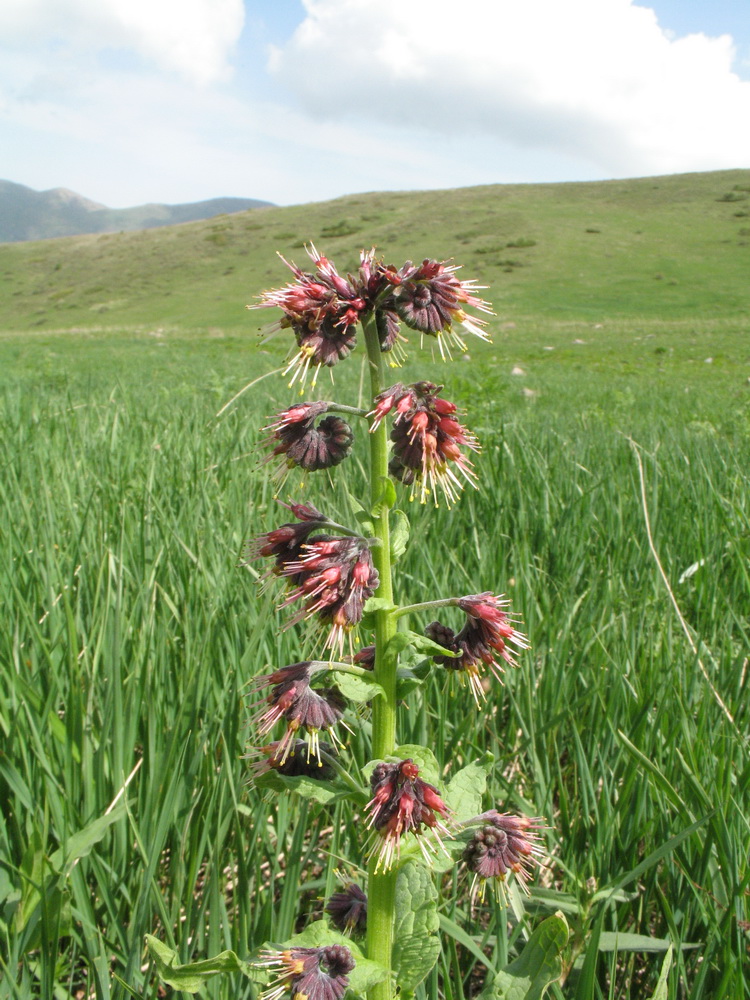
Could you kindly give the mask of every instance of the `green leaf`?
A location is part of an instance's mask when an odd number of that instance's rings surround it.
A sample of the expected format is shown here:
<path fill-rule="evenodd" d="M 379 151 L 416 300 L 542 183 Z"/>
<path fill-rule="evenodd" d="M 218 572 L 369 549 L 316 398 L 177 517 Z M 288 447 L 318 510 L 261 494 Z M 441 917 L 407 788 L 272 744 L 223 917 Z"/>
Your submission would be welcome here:
<path fill-rule="evenodd" d="M 430 872 L 422 865 L 411 861 L 399 868 L 395 891 L 395 908 L 396 916 L 392 960 L 398 983 L 402 991 L 413 991 L 418 984 L 424 980 L 436 962 L 440 952 L 440 941 L 437 933 L 439 926 L 437 907 L 437 894 Z"/>
<path fill-rule="evenodd" d="M 487 776 L 494 762 L 494 755 L 486 752 L 483 757 L 471 763 L 456 773 L 451 780 L 446 789 L 445 800 L 449 807 L 453 811 L 455 820 L 460 822 L 471 818 L 479 814 L 482 810 L 482 801 L 486 788 Z"/>
<path fill-rule="evenodd" d="M 568 936 L 567 922 L 560 916 L 555 915 L 544 920 L 534 931 L 519 957 L 499 972 L 480 994 L 479 1000 L 539 1000 L 550 985 L 560 977 L 562 970 L 561 953 L 567 942 Z"/>
<path fill-rule="evenodd" d="M 51 866 L 65 876 L 69 875 L 76 862 L 89 854 L 95 845 L 101 841 L 111 825 L 124 817 L 125 813 L 125 804 L 123 800 L 108 814 L 101 816 L 67 839 L 63 846 L 54 852 L 49 859 Z"/>
<path fill-rule="evenodd" d="M 462 654 L 447 649 L 426 636 L 415 632 L 409 631 L 402 634 L 410 636 L 409 645 L 421 654 L 432 657 L 439 656 L 446 656 L 454 658 Z"/>
<path fill-rule="evenodd" d="M 389 509 L 394 507 L 397 499 L 396 489 L 393 482 L 389 476 L 380 476 L 378 491 L 372 505 L 371 514 L 372 518 L 379 518 L 381 512 L 380 509 L 384 506 Z"/>
<path fill-rule="evenodd" d="M 663 962 L 658 982 L 652 995 L 651 1000 L 668 1000 L 668 975 L 671 967 L 673 955 L 673 950 L 671 946 L 667 950 Z"/>
<path fill-rule="evenodd" d="M 384 690 L 371 673 L 366 673 L 360 676 L 337 671 L 335 680 L 337 688 L 348 701 L 356 703 L 363 703 L 371 701 L 376 697 L 385 695 Z"/>
<path fill-rule="evenodd" d="M 373 630 L 376 626 L 375 613 L 379 611 L 392 611 L 397 607 L 392 602 L 382 598 L 371 597 L 365 603 L 361 623 L 364 628 Z"/>
<path fill-rule="evenodd" d="M 240 961 L 234 952 L 226 950 L 213 958 L 181 965 L 177 961 L 177 952 L 151 935 L 146 935 L 145 939 L 150 955 L 154 959 L 160 978 L 173 989 L 195 993 L 203 986 L 206 979 L 218 974 L 241 972 L 254 978 L 254 971 L 245 963 Z"/>
<path fill-rule="evenodd" d="M 406 550 L 408 544 L 410 533 L 410 522 L 405 512 L 399 509 L 392 510 L 394 520 L 391 528 L 390 539 L 390 549 L 392 564 L 395 565 Z"/>
<path fill-rule="evenodd" d="M 302 775 L 296 776 L 283 776 L 272 770 L 259 776 L 253 783 L 256 788 L 263 790 L 268 789 L 280 794 L 294 792 L 305 798 L 312 799 L 322 804 L 327 804 L 342 794 L 347 794 L 348 790 L 345 785 L 334 780 L 319 780 Z"/>
<path fill-rule="evenodd" d="M 440 927 L 443 932 L 451 937 L 469 952 L 495 976 L 497 971 L 491 962 L 471 936 L 457 924 L 444 915 L 440 913 L 439 918 Z"/>
<path fill-rule="evenodd" d="M 616 932 L 602 932 L 599 942 L 599 950 L 607 952 L 625 952 L 629 951 L 636 952 L 652 952 L 656 953 L 669 951 L 673 946 L 671 940 L 656 938 L 640 934 Z M 679 946 L 683 949 L 690 949 L 700 947 L 700 943 L 683 943 Z"/>
<path fill-rule="evenodd" d="M 363 530 L 366 535 L 371 536 L 375 534 L 374 527 L 371 519 L 371 515 L 365 509 L 360 502 L 348 489 L 344 488 L 350 508 L 355 519 Z"/>

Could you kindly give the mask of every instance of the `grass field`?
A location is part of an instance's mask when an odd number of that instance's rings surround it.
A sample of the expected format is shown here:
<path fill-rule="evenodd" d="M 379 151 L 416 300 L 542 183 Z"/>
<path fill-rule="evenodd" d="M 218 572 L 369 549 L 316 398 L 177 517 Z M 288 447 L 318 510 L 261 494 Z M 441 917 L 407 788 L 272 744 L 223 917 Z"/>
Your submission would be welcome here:
<path fill-rule="evenodd" d="M 490 589 L 509 593 L 534 647 L 478 716 L 470 696 L 437 672 L 401 715 L 399 736 L 433 746 L 447 772 L 490 749 L 497 757 L 489 801 L 546 817 L 549 861 L 520 925 L 493 903 L 470 915 L 467 882 L 445 877 L 443 955 L 417 997 L 469 1000 L 489 969 L 501 967 L 536 920 L 562 905 L 572 929 L 567 980 L 551 994 L 566 1000 L 651 998 L 668 939 L 676 949 L 666 995 L 670 1000 L 750 997 L 748 669 L 750 618 L 750 367 L 747 218 L 749 171 L 602 184 L 491 188 L 437 194 L 365 195 L 323 205 L 268 210 L 160 231 L 0 247 L 4 315 L 0 321 L 2 443 L 0 700 L 0 996 L 127 996 L 116 975 L 141 997 L 159 996 L 159 982 L 144 953 L 144 934 L 155 934 L 188 962 L 231 948 L 244 957 L 266 940 L 281 941 L 320 909 L 342 857 L 359 857 L 364 826 L 342 802 L 331 811 L 293 797 L 272 800 L 246 784 L 247 683 L 257 672 L 310 654 L 295 631 L 279 633 L 273 593 L 259 595 L 252 573 L 239 565 L 244 540 L 283 520 L 258 464 L 260 427 L 291 395 L 280 375 L 263 379 L 217 419 L 216 414 L 247 382 L 279 366 L 288 346 L 282 336 L 257 345 L 255 331 L 269 317 L 244 312 L 256 292 L 287 280 L 273 250 L 303 258 L 300 242 L 311 237 L 343 267 L 354 265 L 359 245 L 375 242 L 392 258 L 451 255 L 492 286 L 494 347 L 471 343 L 468 356 L 443 367 L 413 343 L 408 366 L 393 379 L 444 381 L 482 443 L 480 492 L 468 492 L 453 511 L 411 506 L 413 544 L 398 571 L 401 603 Z M 356 458 L 298 493 L 347 517 L 342 475 L 361 484 Z M 336 370 L 337 398 L 357 403 L 364 375 L 359 352 Z M 203 991 L 210 997 L 253 997 L 247 980 L 215 979 Z M 648 544 L 646 512 L 661 562 L 698 653 L 685 635 Z M 481 963 L 457 927 L 486 955 Z M 367 734 L 367 714 L 349 721 Z"/>

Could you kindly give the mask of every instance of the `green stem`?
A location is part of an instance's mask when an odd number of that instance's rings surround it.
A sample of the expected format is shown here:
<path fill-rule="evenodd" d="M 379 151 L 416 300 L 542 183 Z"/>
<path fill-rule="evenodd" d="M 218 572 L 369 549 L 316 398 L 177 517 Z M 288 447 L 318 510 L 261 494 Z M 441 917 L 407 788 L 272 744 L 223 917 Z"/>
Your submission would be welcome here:
<path fill-rule="evenodd" d="M 375 596 L 393 604 L 390 546 L 388 452 L 387 428 L 383 422 L 370 436 L 370 502 L 376 536 L 382 544 L 372 549 L 372 558 L 379 575 L 379 586 Z M 386 646 L 396 630 L 395 619 L 385 610 L 376 612 L 375 646 L 376 656 L 374 671 L 375 680 L 383 687 L 384 696 L 374 699 L 372 722 L 372 751 L 374 759 L 382 759 L 394 753 L 396 743 L 396 661 L 384 657 Z M 393 936 L 396 872 L 375 872 L 377 851 L 373 851 L 374 856 L 369 862 L 368 881 L 367 956 L 390 971 Z M 374 314 L 363 322 L 370 374 L 371 395 L 373 399 L 385 388 L 384 367 Z M 384 981 L 372 987 L 368 993 L 369 1000 L 393 1000 L 391 974 Z"/>
<path fill-rule="evenodd" d="M 400 607 L 391 612 L 391 616 L 395 619 L 407 614 L 448 606 L 457 606 L 460 599 L 451 597 L 452 598 L 439 599 L 432 601 L 419 603 Z"/>

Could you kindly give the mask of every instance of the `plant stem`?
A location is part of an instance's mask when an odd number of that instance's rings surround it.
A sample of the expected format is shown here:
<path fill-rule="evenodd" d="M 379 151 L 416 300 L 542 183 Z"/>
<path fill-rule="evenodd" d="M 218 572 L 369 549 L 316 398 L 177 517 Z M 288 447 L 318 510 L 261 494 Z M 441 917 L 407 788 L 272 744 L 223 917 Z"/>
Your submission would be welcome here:
<path fill-rule="evenodd" d="M 390 546 L 388 453 L 387 428 L 382 423 L 370 436 L 370 504 L 376 536 L 382 544 L 372 549 L 372 558 L 379 575 L 379 586 L 375 596 L 393 604 Z M 374 758 L 381 759 L 394 753 L 396 743 L 396 661 L 384 657 L 387 643 L 396 632 L 396 622 L 386 610 L 376 612 L 374 677 L 383 688 L 384 696 L 374 699 L 372 722 L 372 752 Z M 391 971 L 396 872 L 376 872 L 377 854 L 374 850 L 368 869 L 367 956 Z M 383 360 L 373 312 L 363 324 L 369 364 L 371 392 L 373 400 L 385 387 Z M 393 1000 L 391 974 L 384 981 L 372 987 L 368 993 L 369 1000 Z"/>

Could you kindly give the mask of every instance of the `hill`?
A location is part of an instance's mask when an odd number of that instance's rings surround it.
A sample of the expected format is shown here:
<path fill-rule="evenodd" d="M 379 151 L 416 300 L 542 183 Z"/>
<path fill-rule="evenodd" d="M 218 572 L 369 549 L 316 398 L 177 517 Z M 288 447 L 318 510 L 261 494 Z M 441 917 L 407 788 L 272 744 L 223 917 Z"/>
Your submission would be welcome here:
<path fill-rule="evenodd" d="M 150 204 L 124 209 L 113 209 L 93 201 L 65 188 L 56 188 L 41 192 L 6 180 L 0 180 L 0 243 L 25 241 L 86 234 L 141 230 L 210 218 L 220 214 L 239 212 L 254 208 L 267 207 L 270 203 L 253 199 L 239 198 L 218 198 L 194 203 L 173 205 Z"/>
<path fill-rule="evenodd" d="M 620 317 L 698 322 L 701 318 L 747 318 L 750 307 L 750 169 L 602 182 L 487 186 L 449 191 L 359 194 L 323 203 L 265 209 L 148 231 L 94 235 L 0 246 L 0 273 L 4 290 L 0 329 L 22 331 L 101 327 L 125 328 L 248 331 L 261 326 L 260 317 L 249 317 L 244 307 L 263 288 L 285 283 L 288 273 L 274 251 L 305 265 L 303 243 L 312 241 L 344 270 L 356 266 L 360 247 L 379 246 L 389 261 L 425 256 L 452 257 L 465 266 L 463 274 L 491 287 L 499 324 L 532 317 L 541 323 L 583 321 L 593 324 Z"/>

